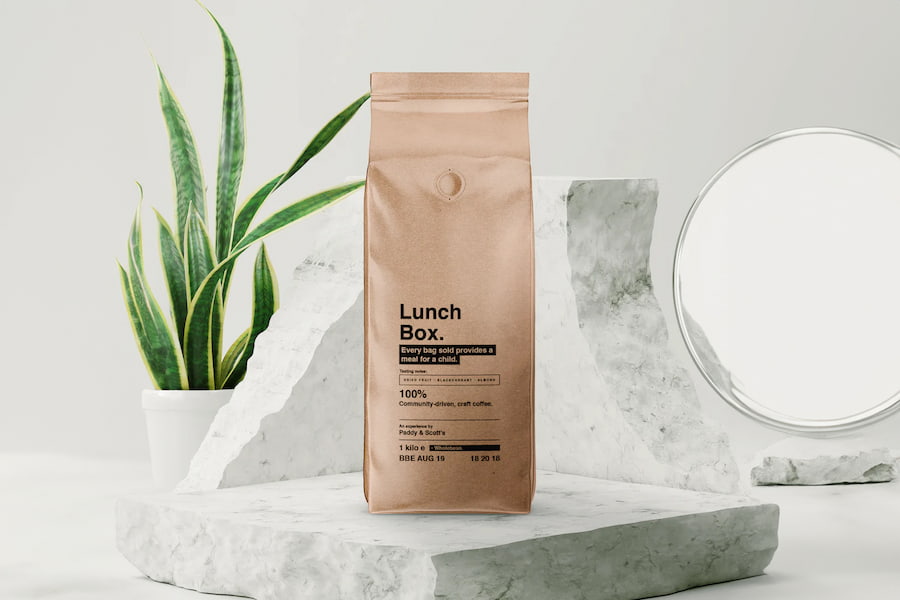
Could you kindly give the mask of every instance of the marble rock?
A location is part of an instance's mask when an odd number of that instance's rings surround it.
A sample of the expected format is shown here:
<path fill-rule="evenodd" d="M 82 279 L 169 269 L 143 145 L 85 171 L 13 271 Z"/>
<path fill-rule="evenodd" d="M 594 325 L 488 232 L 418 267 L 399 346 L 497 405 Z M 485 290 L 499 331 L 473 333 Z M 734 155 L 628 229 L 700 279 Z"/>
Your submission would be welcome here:
<path fill-rule="evenodd" d="M 750 472 L 751 483 L 758 486 L 769 485 L 822 485 L 856 483 L 878 483 L 891 481 L 897 477 L 897 460 L 889 448 L 873 448 L 865 443 L 864 438 L 828 439 L 787 438 L 772 445 L 759 453 Z"/>
<path fill-rule="evenodd" d="M 573 181 L 567 195 L 568 255 L 580 326 L 594 358 L 618 407 L 657 461 L 668 467 L 666 484 L 693 489 L 724 490 L 722 483 L 737 476 L 726 434 L 709 426 L 701 413 L 697 394 L 689 375 L 668 350 L 668 331 L 664 317 L 654 293 L 649 264 L 651 242 L 658 190 L 655 180 L 622 180 L 602 182 Z"/>
<path fill-rule="evenodd" d="M 732 492 L 738 489 L 738 471 L 725 436 L 704 419 L 691 380 L 667 349 L 668 330 L 653 292 L 648 260 L 658 191 L 654 180 L 575 180 L 560 178 L 534 179 L 536 270 L 536 442 L 538 467 L 571 474 L 708 491 Z M 360 470 L 362 466 L 363 373 L 362 320 L 362 193 L 318 213 L 303 224 L 304 233 L 316 236 L 313 252 L 298 266 L 286 298 L 267 330 L 259 338 L 244 381 L 236 389 L 231 402 L 220 411 L 178 491 L 196 491 Z"/>
<path fill-rule="evenodd" d="M 396 600 L 515 598 L 519 600 L 586 598 L 625 600 L 667 594 L 692 587 L 758 575 L 768 565 L 777 546 L 778 507 L 742 497 L 632 484 L 540 471 L 533 513 L 526 515 L 369 515 L 361 491 L 361 473 L 351 473 L 193 493 L 151 495 L 120 499 L 117 505 L 117 544 L 124 556 L 152 579 L 208 593 L 240 595 L 269 600 L 389 599 Z"/>

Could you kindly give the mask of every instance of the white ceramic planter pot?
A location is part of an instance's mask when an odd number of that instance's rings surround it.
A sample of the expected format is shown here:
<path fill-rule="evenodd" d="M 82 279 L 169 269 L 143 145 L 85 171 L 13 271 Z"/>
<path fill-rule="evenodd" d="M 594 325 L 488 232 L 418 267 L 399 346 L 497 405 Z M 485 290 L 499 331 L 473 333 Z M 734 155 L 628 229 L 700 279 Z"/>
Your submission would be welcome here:
<path fill-rule="evenodd" d="M 218 410 L 230 400 L 233 390 L 143 390 L 142 401 L 146 420 L 153 477 L 157 486 L 163 489 L 171 489 L 186 476 L 191 460 L 205 436 Z"/>

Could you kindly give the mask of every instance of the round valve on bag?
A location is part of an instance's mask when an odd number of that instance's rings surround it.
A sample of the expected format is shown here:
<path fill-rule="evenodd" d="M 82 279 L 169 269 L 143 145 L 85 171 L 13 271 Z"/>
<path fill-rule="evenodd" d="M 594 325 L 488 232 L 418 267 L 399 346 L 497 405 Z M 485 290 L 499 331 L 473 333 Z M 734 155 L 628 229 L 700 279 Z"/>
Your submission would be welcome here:
<path fill-rule="evenodd" d="M 439 195 L 447 201 L 452 201 L 459 197 L 465 189 L 465 181 L 460 173 L 452 169 L 448 169 L 436 176 L 435 183 L 435 187 Z"/>

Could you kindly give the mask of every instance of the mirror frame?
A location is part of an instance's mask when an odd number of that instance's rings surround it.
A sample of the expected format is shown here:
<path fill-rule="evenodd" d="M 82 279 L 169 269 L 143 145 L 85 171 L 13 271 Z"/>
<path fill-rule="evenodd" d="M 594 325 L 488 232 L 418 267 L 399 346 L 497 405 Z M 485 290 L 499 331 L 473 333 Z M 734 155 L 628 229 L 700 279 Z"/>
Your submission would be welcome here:
<path fill-rule="evenodd" d="M 898 390 L 887 399 L 868 409 L 841 418 L 819 419 L 791 417 L 777 412 L 748 397 L 739 390 L 723 390 L 709 374 L 690 337 L 684 317 L 684 308 L 682 304 L 680 277 L 682 252 L 693 218 L 707 195 L 723 175 L 747 156 L 773 143 L 798 136 L 823 134 L 846 135 L 878 145 L 900 157 L 900 147 L 879 138 L 853 130 L 830 127 L 810 127 L 783 131 L 758 141 L 736 155 L 718 170 L 699 192 L 684 220 L 677 239 L 673 267 L 673 291 L 675 310 L 679 331 L 692 360 L 705 380 L 719 396 L 740 413 L 771 428 L 785 432 L 802 434 L 810 436 L 828 436 L 865 427 L 883 419 L 900 410 L 900 370 L 898 370 Z"/>

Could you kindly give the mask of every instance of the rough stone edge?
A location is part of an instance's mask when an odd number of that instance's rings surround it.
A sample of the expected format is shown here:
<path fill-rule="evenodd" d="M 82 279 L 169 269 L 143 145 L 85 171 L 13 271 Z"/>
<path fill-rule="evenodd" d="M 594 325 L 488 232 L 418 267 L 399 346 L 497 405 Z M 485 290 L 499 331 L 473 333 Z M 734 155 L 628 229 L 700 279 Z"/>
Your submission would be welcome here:
<path fill-rule="evenodd" d="M 353 543 L 331 538 L 318 532 L 280 531 L 278 537 L 288 539 L 288 543 L 273 543 L 270 528 L 257 524 L 239 523 L 219 517 L 196 516 L 193 524 L 185 514 L 193 511 L 148 503 L 145 498 L 118 498 L 116 505 L 116 542 L 119 552 L 134 566 L 152 580 L 204 593 L 232 595 L 268 600 L 326 600 L 330 598 L 369 598 L 364 585 L 342 584 L 345 574 L 376 571 L 386 574 L 388 597 L 398 600 L 428 600 L 432 597 L 437 575 L 430 555 L 408 548 Z M 183 526 L 180 535 L 160 539 L 158 523 L 168 521 L 182 521 L 194 526 L 188 534 Z M 165 561 L 140 560 L 140 553 L 131 554 L 130 547 L 158 546 L 167 550 L 154 553 L 156 557 L 165 556 Z M 248 574 L 242 567 L 249 554 L 266 557 L 267 568 Z M 240 542 L 223 546 L 214 539 L 215 529 L 224 525 Z M 232 585 L 209 577 L 211 570 L 232 574 Z M 303 560 L 328 555 L 336 557 L 329 563 Z M 203 564 L 189 578 L 185 564 Z M 123 518 L 139 512 L 146 517 L 138 521 Z M 333 583 L 331 589 L 321 590 L 322 582 Z M 143 527 L 129 526 L 129 522 L 149 523 Z"/>
<path fill-rule="evenodd" d="M 354 345 L 332 348 L 347 337 L 347 329 L 357 327 L 362 330 L 364 293 L 360 291 L 355 302 L 326 330 L 308 365 L 292 389 L 282 409 L 261 418 L 257 434 L 241 448 L 236 457 L 225 468 L 218 489 L 262 483 L 358 471 L 362 470 L 364 409 L 362 400 L 364 380 L 361 370 L 358 378 L 346 376 L 353 370 L 345 370 L 348 360 L 358 358 L 361 365 L 364 351 L 363 340 L 359 339 L 358 352 Z M 360 398 L 358 404 L 342 407 L 342 411 L 334 411 L 324 420 L 320 411 L 330 394 L 340 394 L 345 397 Z M 272 450 L 273 441 L 276 446 L 286 436 L 296 439 L 313 439 L 317 428 L 333 432 L 330 436 L 318 438 L 315 447 L 293 443 L 277 453 Z M 333 378 L 339 382 L 329 387 L 321 387 L 322 377 Z M 340 426 L 327 419 L 340 419 Z M 334 359 L 323 360 L 330 352 Z M 351 438 L 339 434 L 347 434 L 352 430 Z M 347 447 L 356 449 L 348 454 Z M 358 395 L 351 390 L 359 388 Z"/>
<path fill-rule="evenodd" d="M 486 548 L 434 554 L 399 547 L 345 542 L 317 532 L 278 532 L 290 541 L 286 544 L 275 544 L 266 525 L 239 523 L 221 516 L 193 516 L 193 510 L 149 503 L 147 497 L 120 498 L 116 505 L 117 548 L 127 560 L 153 580 L 207 593 L 240 595 L 269 600 L 337 597 L 365 597 L 359 589 L 338 587 L 331 590 L 303 589 L 308 573 L 322 573 L 322 563 L 314 563 L 311 569 L 304 569 L 306 553 L 341 555 L 334 563 L 332 580 L 339 582 L 341 572 L 375 570 L 394 574 L 385 588 L 395 600 L 496 598 L 510 593 L 521 599 L 584 597 L 583 593 L 631 582 L 597 598 L 627 600 L 667 594 L 695 587 L 760 575 L 770 563 L 778 546 L 779 507 L 773 503 L 738 506 L 603 527 L 588 531 L 553 535 Z M 271 556 L 271 566 L 261 578 L 238 577 L 234 586 L 207 578 L 210 570 L 199 568 L 193 579 L 178 571 L 188 562 L 209 565 L 217 560 L 216 571 L 237 574 L 247 553 Z M 575 562 L 588 556 L 588 550 L 601 546 L 602 554 L 577 565 L 584 571 L 562 578 L 572 589 L 546 588 L 546 578 L 539 577 L 533 558 L 535 544 L 548 561 L 557 564 L 568 556 Z M 658 537 L 648 536 L 654 545 L 645 545 L 647 555 L 622 554 L 621 544 L 640 539 L 646 530 L 663 524 L 676 526 L 663 545 Z M 236 530 L 242 543 L 229 544 L 230 554 L 214 541 L 214 531 L 220 525 Z M 141 560 L 129 550 L 150 545 L 164 548 L 154 556 L 165 556 L 165 564 Z M 194 527 L 170 527 L 163 531 L 181 531 L 181 536 L 159 538 L 160 521 L 183 521 Z M 731 570 L 716 574 L 712 566 L 737 552 Z M 478 569 L 500 569 L 509 576 L 498 583 L 495 576 L 477 577 Z M 666 564 L 674 549 L 690 548 L 688 560 Z M 707 535 L 697 536 L 697 521 L 712 519 Z M 628 582 L 617 574 L 629 567 L 639 576 Z M 656 573 L 656 585 L 640 589 L 640 582 L 650 580 Z M 569 547 L 562 552 L 554 545 L 563 537 Z M 280 594 L 262 587 L 267 583 L 280 589 Z M 467 569 L 465 578 L 452 570 Z M 144 519 L 131 519 L 136 512 L 144 515 Z M 140 528 L 129 524 L 136 522 L 147 524 Z M 528 552 L 528 560 L 522 560 L 522 552 Z"/>
<path fill-rule="evenodd" d="M 435 600 L 468 600 L 474 598 L 500 598 L 511 597 L 524 600 L 541 600 L 545 598 L 594 598 L 606 600 L 631 600 L 669 594 L 696 587 L 761 575 L 770 563 L 778 546 L 779 506 L 774 504 L 757 504 L 610 526 L 585 532 L 544 537 L 488 548 L 435 555 L 433 559 L 437 572 Z M 547 562 L 547 569 L 552 569 L 554 564 L 576 564 L 582 569 L 568 578 L 560 577 L 568 588 L 550 587 L 533 560 L 535 544 Z M 645 546 L 646 554 L 639 556 L 621 551 L 621 544 L 640 540 L 647 530 L 658 528 L 662 523 L 671 528 L 664 540 L 652 535 L 645 536 L 654 543 Z M 489 569 L 507 574 L 499 581 L 487 581 L 470 573 L 480 569 Z M 696 524 L 704 519 L 714 522 L 704 536 L 698 536 Z M 686 561 L 671 561 L 671 548 L 682 549 Z M 715 563 L 732 562 L 727 572 L 715 572 Z M 568 537 L 566 550 L 561 553 L 555 543 L 561 537 Z M 620 575 L 627 570 L 635 576 L 629 579 Z M 598 554 L 588 554 L 599 547 L 603 550 Z M 462 568 L 467 570 L 465 578 L 461 572 Z M 599 589 L 607 591 L 596 596 Z"/>

